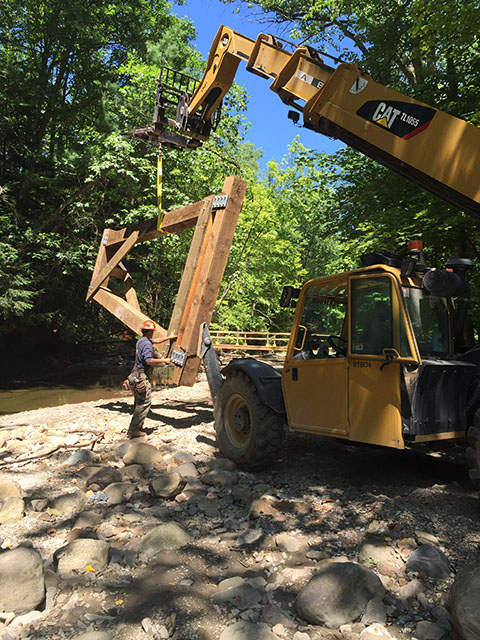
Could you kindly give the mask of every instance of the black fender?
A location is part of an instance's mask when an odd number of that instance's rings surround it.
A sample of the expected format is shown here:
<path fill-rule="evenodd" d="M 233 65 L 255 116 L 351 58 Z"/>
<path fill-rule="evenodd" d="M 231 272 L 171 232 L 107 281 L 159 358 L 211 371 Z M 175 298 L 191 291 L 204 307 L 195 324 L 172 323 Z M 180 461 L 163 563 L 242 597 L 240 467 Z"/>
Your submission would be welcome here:
<path fill-rule="evenodd" d="M 261 362 L 253 358 L 235 358 L 221 371 L 222 375 L 226 376 L 233 371 L 240 371 L 248 377 L 255 387 L 261 402 L 269 407 L 275 412 L 279 414 L 285 414 L 286 412 L 281 384 L 281 376 L 280 372 L 267 363 Z"/>

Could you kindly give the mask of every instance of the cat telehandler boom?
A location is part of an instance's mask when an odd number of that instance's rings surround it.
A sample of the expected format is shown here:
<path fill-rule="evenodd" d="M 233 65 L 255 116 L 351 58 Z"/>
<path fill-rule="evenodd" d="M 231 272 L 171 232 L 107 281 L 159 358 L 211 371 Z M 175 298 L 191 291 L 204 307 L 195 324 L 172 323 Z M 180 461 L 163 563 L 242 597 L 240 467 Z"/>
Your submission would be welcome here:
<path fill-rule="evenodd" d="M 282 372 L 254 358 L 234 359 L 221 373 L 210 378 L 218 444 L 224 455 L 249 468 L 259 468 L 274 461 L 287 423 L 290 430 L 403 449 L 410 442 L 468 439 L 467 453 L 472 481 L 480 487 L 480 348 L 475 348 L 465 326 L 470 294 L 466 274 L 474 265 L 466 257 L 448 260 L 445 270 L 426 266 L 422 245 L 415 241 L 404 256 L 386 252 L 363 255 L 360 269 L 308 281 L 300 290 L 285 286 L 280 305 L 296 307 L 291 335 Z M 230 88 L 240 61 L 245 60 L 248 70 L 272 82 L 271 87 L 290 108 L 289 118 L 312 130 L 337 138 L 395 171 L 463 211 L 480 219 L 480 128 L 379 84 L 354 64 L 340 63 L 334 68 L 326 64 L 317 50 L 304 46 L 289 50 L 283 41 L 262 33 L 255 41 L 221 25 L 211 48 L 205 72 L 200 82 L 172 70 L 163 68 L 157 91 L 153 125 L 133 131 L 135 136 L 177 148 L 195 148 L 208 138 L 218 121 L 222 99 Z M 211 374 L 214 369 L 208 330 L 204 326 L 201 344 Z"/>

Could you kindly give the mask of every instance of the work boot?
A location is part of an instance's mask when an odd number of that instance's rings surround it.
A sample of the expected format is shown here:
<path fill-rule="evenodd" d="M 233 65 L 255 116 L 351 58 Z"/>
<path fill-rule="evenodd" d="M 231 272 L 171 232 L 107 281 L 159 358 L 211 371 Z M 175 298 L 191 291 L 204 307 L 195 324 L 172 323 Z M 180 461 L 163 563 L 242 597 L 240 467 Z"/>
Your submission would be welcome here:
<path fill-rule="evenodd" d="M 127 434 L 127 438 L 129 439 L 133 439 L 142 437 L 145 434 L 139 429 L 133 429 L 135 430 L 128 429 Z"/>

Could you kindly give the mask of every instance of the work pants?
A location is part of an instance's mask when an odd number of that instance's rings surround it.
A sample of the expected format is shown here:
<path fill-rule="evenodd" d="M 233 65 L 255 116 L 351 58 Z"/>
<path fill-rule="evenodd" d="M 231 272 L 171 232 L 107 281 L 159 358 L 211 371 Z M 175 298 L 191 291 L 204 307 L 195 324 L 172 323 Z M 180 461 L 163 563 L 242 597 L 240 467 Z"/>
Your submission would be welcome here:
<path fill-rule="evenodd" d="M 147 377 L 144 373 L 138 375 L 140 382 L 133 386 L 134 402 L 134 409 L 132 418 L 128 430 L 127 435 L 131 438 L 141 434 L 144 422 L 149 412 L 151 404 L 151 385 Z"/>

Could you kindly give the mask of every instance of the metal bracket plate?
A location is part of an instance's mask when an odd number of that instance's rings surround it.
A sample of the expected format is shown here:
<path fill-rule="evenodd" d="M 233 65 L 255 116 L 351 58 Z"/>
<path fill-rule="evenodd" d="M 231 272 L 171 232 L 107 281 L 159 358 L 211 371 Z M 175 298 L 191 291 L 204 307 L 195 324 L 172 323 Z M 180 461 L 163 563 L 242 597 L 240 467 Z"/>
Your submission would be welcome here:
<path fill-rule="evenodd" d="M 215 209 L 222 209 L 226 207 L 228 200 L 228 194 L 222 194 L 220 195 L 215 195 L 214 198 L 212 208 Z"/>
<path fill-rule="evenodd" d="M 171 362 L 175 365 L 181 367 L 184 365 L 186 357 L 186 353 L 182 351 L 178 350 L 173 350 L 171 356 Z"/>

